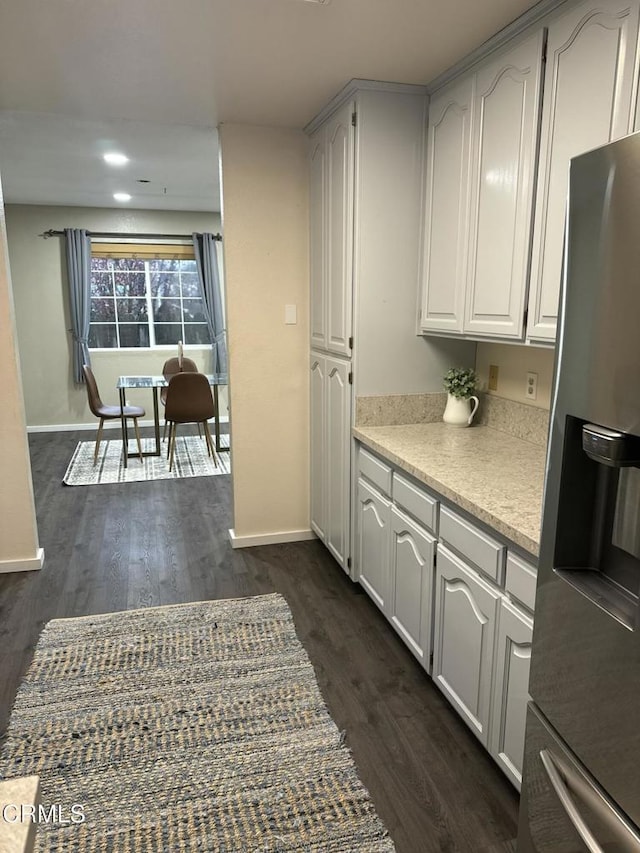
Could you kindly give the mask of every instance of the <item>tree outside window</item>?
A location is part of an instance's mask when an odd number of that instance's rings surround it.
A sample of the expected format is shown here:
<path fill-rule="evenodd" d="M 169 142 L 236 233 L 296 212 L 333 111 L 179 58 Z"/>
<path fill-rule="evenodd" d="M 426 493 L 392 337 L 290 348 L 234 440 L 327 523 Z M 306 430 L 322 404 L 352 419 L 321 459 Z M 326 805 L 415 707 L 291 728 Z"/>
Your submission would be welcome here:
<path fill-rule="evenodd" d="M 195 259 L 168 257 L 107 256 L 102 252 L 92 257 L 91 294 L 91 321 L 88 347 L 95 349 L 142 348 L 174 346 L 181 340 L 185 345 L 206 345 L 211 343 L 202 300 Z"/>

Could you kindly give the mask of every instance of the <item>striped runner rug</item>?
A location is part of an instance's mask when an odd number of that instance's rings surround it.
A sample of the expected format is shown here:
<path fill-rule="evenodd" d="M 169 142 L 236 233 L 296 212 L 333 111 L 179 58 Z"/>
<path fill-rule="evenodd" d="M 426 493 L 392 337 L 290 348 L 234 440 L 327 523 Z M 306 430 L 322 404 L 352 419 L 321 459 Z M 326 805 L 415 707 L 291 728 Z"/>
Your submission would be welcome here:
<path fill-rule="evenodd" d="M 350 754 L 321 697 L 312 665 L 297 637 L 290 608 L 280 594 L 212 601 L 53 621 L 43 630 L 31 665 L 18 693 L 0 760 L 1 777 L 40 776 L 41 802 L 47 815 L 56 804 L 65 820 L 38 823 L 36 853 L 177 853 L 184 850 L 211 853 L 390 853 L 395 849 L 358 776 Z"/>
<path fill-rule="evenodd" d="M 167 441 L 161 445 L 162 452 L 160 456 L 144 457 L 142 465 L 137 457 L 129 458 L 127 468 L 122 464 L 122 439 L 102 440 L 96 465 L 93 461 L 95 441 L 82 441 L 77 445 L 62 482 L 70 486 L 103 484 L 217 475 L 230 473 L 229 452 L 216 453 L 218 468 L 208 454 L 205 440 L 197 436 L 177 436 L 173 468 L 170 472 L 166 455 Z M 143 451 L 152 451 L 155 447 L 155 439 L 142 439 Z M 229 435 L 224 433 L 221 437 L 221 445 L 229 447 Z M 130 442 L 130 452 L 134 452 L 134 442 Z"/>

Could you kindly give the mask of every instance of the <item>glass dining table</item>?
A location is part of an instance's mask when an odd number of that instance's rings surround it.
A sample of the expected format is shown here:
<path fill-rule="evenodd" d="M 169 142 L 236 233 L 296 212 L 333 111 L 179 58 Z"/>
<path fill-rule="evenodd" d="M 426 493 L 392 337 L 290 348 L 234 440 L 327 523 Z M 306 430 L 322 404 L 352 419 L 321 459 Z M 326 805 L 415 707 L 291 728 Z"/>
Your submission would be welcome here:
<path fill-rule="evenodd" d="M 151 389 L 153 393 L 153 411 L 155 438 L 155 449 L 151 451 L 143 451 L 143 456 L 160 456 L 161 452 L 158 390 L 168 386 L 168 380 L 162 375 L 127 375 L 119 377 L 116 386 L 119 392 L 120 402 L 121 407 L 124 408 L 126 401 L 126 392 L 131 389 Z M 215 447 L 217 452 L 224 452 L 229 450 L 228 446 L 221 446 L 220 433 L 219 398 L 218 391 L 219 385 L 228 385 L 228 378 L 226 373 L 217 373 L 215 374 L 205 374 L 212 388 L 215 412 L 214 418 L 215 438 Z M 123 454 L 124 467 L 127 467 L 128 457 L 139 457 L 138 451 L 129 453 L 126 419 L 122 416 Z"/>

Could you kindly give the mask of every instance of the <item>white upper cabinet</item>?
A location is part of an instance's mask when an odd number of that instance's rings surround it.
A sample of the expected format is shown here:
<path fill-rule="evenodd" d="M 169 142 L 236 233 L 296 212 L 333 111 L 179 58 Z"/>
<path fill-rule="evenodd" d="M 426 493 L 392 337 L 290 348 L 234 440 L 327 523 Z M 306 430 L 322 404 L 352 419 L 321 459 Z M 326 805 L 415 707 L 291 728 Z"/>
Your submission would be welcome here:
<path fill-rule="evenodd" d="M 528 276 L 539 112 L 541 91 L 544 32 L 540 31 L 485 64 L 476 72 L 473 108 L 473 125 L 470 236 L 464 332 L 472 335 L 522 339 Z"/>
<path fill-rule="evenodd" d="M 555 338 L 562 265 L 569 159 L 625 135 L 633 130 L 636 94 L 637 62 L 638 0 L 603 0 L 572 5 L 564 14 L 549 21 L 535 226 L 534 233 L 527 337 L 532 340 L 553 342 Z"/>
<path fill-rule="evenodd" d="M 326 349 L 327 333 L 326 258 L 325 238 L 327 227 L 327 211 L 326 206 L 327 186 L 326 167 L 327 157 L 325 132 L 322 128 L 311 138 L 310 163 L 310 256 L 310 316 L 311 348 Z"/>
<path fill-rule="evenodd" d="M 352 251 L 353 229 L 352 224 L 354 141 L 352 120 L 353 104 L 348 103 L 327 123 L 328 183 L 329 193 L 328 200 L 329 220 L 327 302 L 327 349 L 331 352 L 350 355 L 349 341 L 352 325 Z"/>
<path fill-rule="evenodd" d="M 430 103 L 426 161 L 425 216 L 422 255 L 421 331 L 480 339 L 527 340 L 533 343 L 554 343 L 562 268 L 569 159 L 629 133 L 640 124 L 638 105 L 638 37 L 640 0 L 590 0 L 586 2 L 568 2 L 436 92 Z M 546 64 L 543 60 L 545 35 Z"/>
<path fill-rule="evenodd" d="M 440 332 L 462 332 L 469 229 L 470 160 L 471 144 L 471 115 L 475 78 L 471 76 L 456 82 L 437 94 L 430 102 L 427 146 L 425 227 L 423 236 L 421 330 Z"/>
<path fill-rule="evenodd" d="M 311 139 L 310 166 L 310 264 L 311 286 L 311 347 L 335 353 L 350 356 L 349 340 L 352 334 L 352 226 L 354 139 L 352 120 L 354 105 L 350 100 L 339 109 Z"/>
<path fill-rule="evenodd" d="M 544 31 L 538 28 L 533 35 L 498 53 L 435 95 L 430 104 L 426 175 L 426 206 L 423 248 L 421 330 L 478 337 L 522 339 L 527 288 L 542 73 Z"/>

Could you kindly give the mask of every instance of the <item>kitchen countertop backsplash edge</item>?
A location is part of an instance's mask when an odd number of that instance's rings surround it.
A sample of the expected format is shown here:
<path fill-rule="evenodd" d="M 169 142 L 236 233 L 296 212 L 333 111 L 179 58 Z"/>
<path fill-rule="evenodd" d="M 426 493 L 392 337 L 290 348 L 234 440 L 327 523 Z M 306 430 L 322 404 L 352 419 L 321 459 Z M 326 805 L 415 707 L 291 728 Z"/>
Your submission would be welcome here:
<path fill-rule="evenodd" d="M 366 396 L 356 397 L 355 427 L 384 426 L 441 422 L 448 395 L 444 391 L 419 394 Z M 488 426 L 524 441 L 546 447 L 549 425 L 549 413 L 547 409 L 503 398 L 493 394 L 479 392 L 480 405 L 475 421 L 476 425 Z"/>

